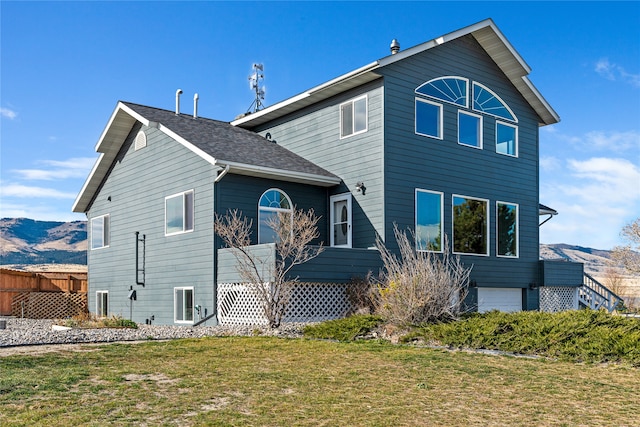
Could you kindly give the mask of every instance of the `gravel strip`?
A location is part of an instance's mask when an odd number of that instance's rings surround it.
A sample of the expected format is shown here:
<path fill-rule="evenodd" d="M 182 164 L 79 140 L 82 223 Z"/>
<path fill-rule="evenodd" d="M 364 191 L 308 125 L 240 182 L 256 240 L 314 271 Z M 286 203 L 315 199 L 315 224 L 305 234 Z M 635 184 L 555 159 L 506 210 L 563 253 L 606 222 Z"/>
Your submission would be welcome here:
<path fill-rule="evenodd" d="M 257 335 L 296 338 L 302 337 L 302 330 L 306 324 L 300 323 L 288 323 L 277 329 L 271 329 L 265 326 L 243 325 L 205 326 L 192 327 L 186 326 L 172 326 L 139 324 L 138 329 L 122 328 L 83 329 L 77 328 L 61 331 L 55 331 L 51 328 L 57 322 L 53 320 L 6 318 L 6 329 L 0 329 L 0 347 L 52 344 L 99 343 L 121 341 L 156 340 L 162 340 L 184 338 L 199 338 L 209 336 L 253 336 Z"/>

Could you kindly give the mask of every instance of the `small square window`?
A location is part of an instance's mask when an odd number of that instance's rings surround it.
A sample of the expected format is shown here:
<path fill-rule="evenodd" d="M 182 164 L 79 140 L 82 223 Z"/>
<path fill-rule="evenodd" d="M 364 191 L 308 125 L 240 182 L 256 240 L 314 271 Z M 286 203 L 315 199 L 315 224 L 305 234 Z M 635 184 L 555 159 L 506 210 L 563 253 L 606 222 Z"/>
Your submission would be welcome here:
<path fill-rule="evenodd" d="M 459 111 L 458 114 L 458 142 L 461 144 L 470 146 L 476 148 L 482 148 L 482 116 Z"/>
<path fill-rule="evenodd" d="M 165 235 L 176 234 L 194 230 L 194 192 L 193 190 L 166 197 L 165 200 Z"/>
<path fill-rule="evenodd" d="M 517 127 L 506 123 L 496 122 L 496 152 L 502 154 L 518 157 Z"/>
<path fill-rule="evenodd" d="M 104 248 L 109 246 L 109 236 L 110 232 L 109 228 L 109 215 L 103 215 L 98 217 L 92 218 L 91 223 L 91 250 L 97 249 Z"/>
<path fill-rule="evenodd" d="M 421 135 L 441 139 L 443 138 L 442 133 L 442 126 L 443 116 L 442 105 L 417 98 L 415 100 L 415 133 Z"/>
<path fill-rule="evenodd" d="M 349 101 L 340 105 L 341 121 L 341 138 L 343 138 L 360 133 L 366 132 L 367 128 L 367 97 L 365 96 Z"/>

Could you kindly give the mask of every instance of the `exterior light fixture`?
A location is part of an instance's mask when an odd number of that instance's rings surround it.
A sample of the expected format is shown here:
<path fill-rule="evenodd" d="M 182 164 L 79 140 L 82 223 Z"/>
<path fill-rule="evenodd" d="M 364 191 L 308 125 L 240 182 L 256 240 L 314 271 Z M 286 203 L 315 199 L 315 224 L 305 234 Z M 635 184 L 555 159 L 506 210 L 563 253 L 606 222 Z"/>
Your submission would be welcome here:
<path fill-rule="evenodd" d="M 355 190 L 356 188 L 356 192 L 361 193 L 364 195 L 366 191 L 366 187 L 363 182 L 357 182 L 356 185 Z"/>

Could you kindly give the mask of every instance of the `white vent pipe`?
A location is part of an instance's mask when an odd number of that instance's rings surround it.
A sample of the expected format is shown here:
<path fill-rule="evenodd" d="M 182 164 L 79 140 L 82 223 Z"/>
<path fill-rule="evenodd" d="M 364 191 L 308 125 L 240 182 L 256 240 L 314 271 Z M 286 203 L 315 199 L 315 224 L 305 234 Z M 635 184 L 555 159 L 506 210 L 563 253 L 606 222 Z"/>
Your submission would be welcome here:
<path fill-rule="evenodd" d="M 176 115 L 180 114 L 180 96 L 183 92 L 182 89 L 178 89 L 176 92 L 176 106 L 175 113 Z"/>
<path fill-rule="evenodd" d="M 198 93 L 195 93 L 193 98 L 194 102 L 193 117 L 194 119 L 197 118 L 197 113 L 198 101 L 199 97 Z"/>

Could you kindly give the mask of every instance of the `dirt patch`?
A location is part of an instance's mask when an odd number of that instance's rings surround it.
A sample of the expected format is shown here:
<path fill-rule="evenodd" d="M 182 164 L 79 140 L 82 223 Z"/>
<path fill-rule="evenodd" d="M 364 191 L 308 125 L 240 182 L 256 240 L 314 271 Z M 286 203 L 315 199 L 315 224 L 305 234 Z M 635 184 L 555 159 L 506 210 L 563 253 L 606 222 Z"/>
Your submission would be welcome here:
<path fill-rule="evenodd" d="M 0 347 L 0 358 L 9 356 L 22 355 L 36 356 L 48 353 L 63 352 L 81 352 L 98 351 L 97 347 L 116 343 L 125 344 L 137 344 L 149 341 L 119 341 L 117 342 L 85 343 L 61 344 L 30 345 L 7 347 Z"/>

